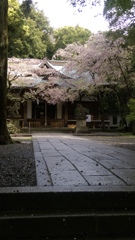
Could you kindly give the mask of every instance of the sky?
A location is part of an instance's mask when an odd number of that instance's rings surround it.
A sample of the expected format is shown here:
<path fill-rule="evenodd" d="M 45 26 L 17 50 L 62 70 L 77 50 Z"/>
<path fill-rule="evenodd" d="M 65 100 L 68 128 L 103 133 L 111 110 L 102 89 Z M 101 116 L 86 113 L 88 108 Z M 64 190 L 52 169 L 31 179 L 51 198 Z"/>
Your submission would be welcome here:
<path fill-rule="evenodd" d="M 67 0 L 33 0 L 33 2 L 37 2 L 37 7 L 41 10 L 43 10 L 45 15 L 48 19 L 52 28 L 53 26 L 55 29 L 66 26 L 74 26 L 78 25 L 85 28 L 89 29 L 92 33 L 96 33 L 99 31 L 103 31 L 108 30 L 108 24 L 105 20 L 102 15 L 103 6 L 99 7 L 100 6 L 93 7 L 92 10 L 89 4 L 88 6 L 82 9 L 84 10 L 80 13 L 73 8 Z M 95 15 L 100 14 L 99 17 Z"/>

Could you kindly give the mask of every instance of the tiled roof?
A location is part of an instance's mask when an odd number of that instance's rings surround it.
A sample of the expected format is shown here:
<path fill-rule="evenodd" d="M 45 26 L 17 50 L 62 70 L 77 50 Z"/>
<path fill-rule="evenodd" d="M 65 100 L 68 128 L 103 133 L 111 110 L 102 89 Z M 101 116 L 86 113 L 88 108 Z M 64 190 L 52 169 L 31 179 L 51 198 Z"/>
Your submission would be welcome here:
<path fill-rule="evenodd" d="M 85 81 L 85 85 L 93 84 L 93 81 L 89 73 L 85 73 L 79 76 L 76 72 L 75 70 L 70 71 L 65 68 L 66 61 L 49 60 L 43 59 L 45 60 L 35 59 L 25 59 L 13 58 L 9 58 L 8 61 L 8 76 L 10 81 L 12 81 L 12 88 L 31 88 L 35 87 L 40 83 L 47 81 L 49 81 L 49 79 L 53 79 L 54 83 L 60 86 L 72 86 L 73 88 L 73 81 L 81 81 L 81 80 Z"/>

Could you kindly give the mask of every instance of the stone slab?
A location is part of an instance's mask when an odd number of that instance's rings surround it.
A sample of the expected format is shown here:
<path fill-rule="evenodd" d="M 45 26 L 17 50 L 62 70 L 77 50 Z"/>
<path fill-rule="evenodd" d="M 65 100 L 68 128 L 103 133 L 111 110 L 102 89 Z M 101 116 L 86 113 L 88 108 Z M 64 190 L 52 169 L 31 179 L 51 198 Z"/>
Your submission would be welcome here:
<path fill-rule="evenodd" d="M 43 186 L 43 172 L 47 175 L 47 179 L 51 179 L 51 184 L 54 186 L 61 186 L 68 187 L 73 185 L 73 187 L 81 185 L 87 186 L 91 186 L 106 185 L 110 187 L 116 186 L 120 186 L 121 188 L 126 185 L 130 185 L 135 186 L 135 169 L 133 151 L 127 150 L 122 151 L 122 149 L 93 141 L 87 137 L 83 136 L 75 136 L 71 134 L 52 134 L 42 134 L 40 139 L 40 135 L 33 136 L 34 140 L 35 148 L 35 161 L 42 160 L 40 166 L 36 164 L 38 168 L 37 171 L 41 173 L 36 175 L 42 179 L 38 181 L 39 186 Z"/>

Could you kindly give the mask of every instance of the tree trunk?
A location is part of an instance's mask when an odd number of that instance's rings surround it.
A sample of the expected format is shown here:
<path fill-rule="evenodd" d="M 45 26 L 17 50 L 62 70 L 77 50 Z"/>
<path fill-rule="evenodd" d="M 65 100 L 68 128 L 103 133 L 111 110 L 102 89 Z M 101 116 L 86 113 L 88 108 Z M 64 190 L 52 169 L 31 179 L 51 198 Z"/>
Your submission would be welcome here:
<path fill-rule="evenodd" d="M 7 144 L 12 142 L 12 141 L 7 129 L 6 118 L 7 99 L 7 53 L 8 35 L 8 0 L 0 0 L 0 144 Z"/>

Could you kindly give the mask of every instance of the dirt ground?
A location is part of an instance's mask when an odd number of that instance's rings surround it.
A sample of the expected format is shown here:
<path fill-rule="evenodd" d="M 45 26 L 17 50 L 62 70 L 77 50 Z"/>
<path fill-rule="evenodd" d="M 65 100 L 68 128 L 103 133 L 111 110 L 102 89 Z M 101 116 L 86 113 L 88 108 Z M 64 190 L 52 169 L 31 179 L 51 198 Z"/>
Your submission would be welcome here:
<path fill-rule="evenodd" d="M 114 136 L 116 135 L 112 136 L 91 136 L 91 140 L 92 138 L 93 140 L 101 142 L 106 144 L 111 145 L 118 147 L 122 147 L 126 149 L 129 149 L 135 151 L 135 136 L 133 135 L 132 135 Z"/>

